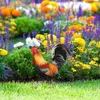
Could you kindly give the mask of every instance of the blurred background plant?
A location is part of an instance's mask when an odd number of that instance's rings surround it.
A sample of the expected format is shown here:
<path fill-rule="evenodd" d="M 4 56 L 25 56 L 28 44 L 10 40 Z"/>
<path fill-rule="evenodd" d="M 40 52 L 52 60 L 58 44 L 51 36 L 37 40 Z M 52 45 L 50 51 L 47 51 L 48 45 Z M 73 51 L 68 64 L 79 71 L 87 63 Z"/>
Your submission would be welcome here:
<path fill-rule="evenodd" d="M 4 70 L 5 64 L 5 62 L 4 64 L 5 60 L 5 57 L 8 53 L 8 51 L 4 49 L 0 49 L 0 80 L 5 78 L 6 77 L 5 68 Z"/>
<path fill-rule="evenodd" d="M 17 32 L 16 36 L 23 36 L 24 33 L 27 37 L 28 33 L 32 33 L 33 31 L 37 31 L 39 33 L 42 28 L 44 27 L 43 24 L 41 20 L 34 19 L 24 16 L 22 17 L 16 18 L 15 20 Z"/>

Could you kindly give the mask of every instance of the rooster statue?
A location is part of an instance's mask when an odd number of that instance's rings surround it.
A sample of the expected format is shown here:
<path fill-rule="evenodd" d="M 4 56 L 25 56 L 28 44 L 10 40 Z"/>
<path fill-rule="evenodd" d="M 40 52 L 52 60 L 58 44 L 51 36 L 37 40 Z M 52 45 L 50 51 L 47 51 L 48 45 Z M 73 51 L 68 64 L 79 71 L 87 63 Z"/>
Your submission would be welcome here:
<path fill-rule="evenodd" d="M 66 46 L 62 44 L 59 44 L 54 47 L 52 51 L 52 63 L 47 62 L 42 56 L 38 48 L 40 45 L 39 41 L 34 38 L 31 42 L 31 46 L 32 46 L 31 50 L 33 57 L 33 62 L 37 67 L 38 65 L 38 69 L 43 73 L 48 76 L 52 76 L 51 77 L 57 74 L 58 74 L 59 69 L 60 69 L 66 60 L 68 55 L 70 54 L 68 50 L 68 48 L 66 48 Z"/>

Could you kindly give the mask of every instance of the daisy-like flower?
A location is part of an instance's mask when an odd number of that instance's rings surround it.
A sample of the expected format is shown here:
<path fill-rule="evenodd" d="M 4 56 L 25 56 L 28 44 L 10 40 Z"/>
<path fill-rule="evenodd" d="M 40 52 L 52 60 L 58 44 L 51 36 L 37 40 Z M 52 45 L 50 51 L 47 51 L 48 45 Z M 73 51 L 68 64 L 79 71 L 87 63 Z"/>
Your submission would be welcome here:
<path fill-rule="evenodd" d="M 35 47 L 33 46 L 39 47 L 40 46 L 40 42 L 35 38 L 32 38 L 32 40 L 29 36 L 26 40 L 26 45 L 29 47 Z"/>
<path fill-rule="evenodd" d="M 30 47 L 30 46 L 33 47 L 32 39 L 29 37 L 26 39 L 26 45 Z"/>
<path fill-rule="evenodd" d="M 15 46 L 12 47 L 17 48 L 21 47 L 25 44 L 23 42 L 19 42 L 13 45 Z"/>
<path fill-rule="evenodd" d="M 37 47 L 41 46 L 40 45 L 40 42 L 35 38 L 33 38 L 32 41 L 33 45 Z"/>

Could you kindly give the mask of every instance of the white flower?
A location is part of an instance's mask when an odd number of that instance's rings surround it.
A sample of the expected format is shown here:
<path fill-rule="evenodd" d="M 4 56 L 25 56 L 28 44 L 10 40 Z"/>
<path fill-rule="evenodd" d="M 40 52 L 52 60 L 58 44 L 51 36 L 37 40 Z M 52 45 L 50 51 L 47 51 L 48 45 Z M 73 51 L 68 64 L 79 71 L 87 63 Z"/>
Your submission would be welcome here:
<path fill-rule="evenodd" d="M 29 36 L 26 40 L 26 44 L 29 46 L 33 47 L 34 46 L 31 38 Z"/>
<path fill-rule="evenodd" d="M 36 14 L 36 10 L 33 8 L 29 9 L 33 12 L 31 13 L 35 15 Z"/>
<path fill-rule="evenodd" d="M 39 47 L 40 46 L 40 42 L 35 38 L 33 38 L 32 41 L 34 45 L 34 46 Z"/>
<path fill-rule="evenodd" d="M 19 42 L 13 45 L 15 46 L 12 47 L 16 48 L 21 47 L 25 44 L 23 42 Z"/>
<path fill-rule="evenodd" d="M 50 24 L 54 23 L 51 21 L 48 21 L 44 22 L 44 24 L 45 26 L 49 24 Z"/>
<path fill-rule="evenodd" d="M 23 7 L 21 6 L 17 7 L 16 10 L 18 10 L 23 11 Z"/>
<path fill-rule="evenodd" d="M 26 44 L 29 46 L 34 47 L 34 46 L 39 47 L 40 46 L 40 42 L 35 38 L 31 39 L 29 36 L 26 40 Z"/>

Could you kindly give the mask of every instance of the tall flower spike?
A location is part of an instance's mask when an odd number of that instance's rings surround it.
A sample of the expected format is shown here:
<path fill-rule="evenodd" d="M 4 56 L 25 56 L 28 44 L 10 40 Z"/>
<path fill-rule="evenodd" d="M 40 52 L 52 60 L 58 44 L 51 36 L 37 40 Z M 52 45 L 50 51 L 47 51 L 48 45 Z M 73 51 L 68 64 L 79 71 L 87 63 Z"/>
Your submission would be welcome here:
<path fill-rule="evenodd" d="M 31 36 L 30 32 L 29 32 L 27 37 L 31 37 Z"/>
<path fill-rule="evenodd" d="M 79 9 L 77 13 L 77 17 L 79 17 L 83 16 L 84 11 L 83 13 L 82 8 L 83 7 L 79 6 Z"/>
<path fill-rule="evenodd" d="M 37 31 L 33 31 L 32 34 L 32 38 L 36 38 L 35 37 L 37 33 Z"/>
<path fill-rule="evenodd" d="M 28 0 L 25 0 L 25 4 L 28 5 Z"/>
<path fill-rule="evenodd" d="M 23 38 L 25 41 L 26 38 L 25 34 L 23 34 Z"/>
<path fill-rule="evenodd" d="M 10 41 L 9 40 L 9 33 L 8 26 L 6 26 L 6 31 L 5 29 L 6 33 L 6 42 Z"/>
<path fill-rule="evenodd" d="M 6 5 L 7 6 L 10 4 L 11 0 L 4 0 L 4 2 Z"/>

